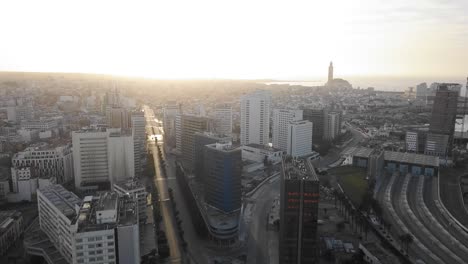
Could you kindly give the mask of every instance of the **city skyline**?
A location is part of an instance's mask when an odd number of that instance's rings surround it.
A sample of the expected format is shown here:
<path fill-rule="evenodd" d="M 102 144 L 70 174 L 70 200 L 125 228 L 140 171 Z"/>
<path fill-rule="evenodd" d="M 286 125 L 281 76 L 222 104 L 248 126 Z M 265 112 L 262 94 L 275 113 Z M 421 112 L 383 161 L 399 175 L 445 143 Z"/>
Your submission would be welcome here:
<path fill-rule="evenodd" d="M 24 10 L 25 2 L 19 1 L 0 4 L 1 10 L 7 10 L 0 19 L 2 30 L 10 40 L 0 43 L 0 71 L 70 72 L 98 73 L 168 79 L 206 78 L 307 80 L 319 78 L 326 80 L 326 67 L 332 59 L 337 76 L 412 76 L 448 78 L 466 75 L 468 56 L 465 46 L 468 40 L 468 24 L 463 12 L 468 9 L 468 2 L 452 0 L 442 1 L 430 0 L 385 2 L 368 0 L 358 5 L 345 1 L 330 1 L 318 4 L 305 1 L 285 2 L 237 2 L 228 6 L 212 1 L 199 1 L 195 3 L 182 1 L 160 2 L 109 2 L 103 1 L 98 3 L 82 2 L 71 5 L 57 1 L 49 1 L 38 3 L 27 3 L 30 8 Z"/>

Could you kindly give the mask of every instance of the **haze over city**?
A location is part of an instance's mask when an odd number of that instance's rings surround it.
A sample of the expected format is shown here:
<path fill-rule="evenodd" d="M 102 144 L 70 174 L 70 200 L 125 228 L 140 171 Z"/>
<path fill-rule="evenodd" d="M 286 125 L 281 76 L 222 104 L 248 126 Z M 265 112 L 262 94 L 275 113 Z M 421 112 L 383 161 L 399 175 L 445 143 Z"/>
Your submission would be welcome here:
<path fill-rule="evenodd" d="M 461 80 L 468 67 L 468 54 L 465 47 L 468 42 L 468 2 L 461 0 L 434 0 L 398 1 L 368 0 L 356 2 L 340 0 L 322 1 L 237 1 L 228 3 L 217 1 L 74 1 L 1 1 L 0 28 L 5 38 L 0 44 L 0 70 L 7 71 L 73 72 L 100 73 L 168 79 L 214 78 L 221 79 L 253 79 L 326 80 L 323 67 L 333 60 L 341 76 L 359 79 L 358 84 L 372 86 L 368 79 L 382 76 L 386 78 L 417 77 L 421 79 L 444 78 L 448 80 Z"/>
<path fill-rule="evenodd" d="M 468 264 L 468 15 L 468 0 L 374 0 L 280 1 L 273 0 L 123 1 L 26 1 L 0 1 L 0 231 L 0 264 L 445 264 Z"/>

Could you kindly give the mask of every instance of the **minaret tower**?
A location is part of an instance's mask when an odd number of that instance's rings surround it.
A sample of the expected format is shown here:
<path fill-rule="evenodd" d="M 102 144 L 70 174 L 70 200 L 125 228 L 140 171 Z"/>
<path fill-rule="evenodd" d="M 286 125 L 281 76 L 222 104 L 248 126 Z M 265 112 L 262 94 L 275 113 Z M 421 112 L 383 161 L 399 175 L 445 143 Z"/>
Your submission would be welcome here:
<path fill-rule="evenodd" d="M 331 83 L 333 80 L 333 64 L 331 61 L 329 66 L 328 73 L 328 84 L 332 84 Z"/>

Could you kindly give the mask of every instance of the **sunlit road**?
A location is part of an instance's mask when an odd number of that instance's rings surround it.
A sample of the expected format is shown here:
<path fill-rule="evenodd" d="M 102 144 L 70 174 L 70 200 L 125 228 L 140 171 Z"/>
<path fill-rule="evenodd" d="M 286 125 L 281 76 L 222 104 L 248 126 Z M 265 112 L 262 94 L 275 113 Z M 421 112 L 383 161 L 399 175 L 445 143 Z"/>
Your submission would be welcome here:
<path fill-rule="evenodd" d="M 154 120 L 154 112 L 148 107 L 144 105 L 145 116 L 147 123 L 147 131 L 149 138 L 148 143 L 148 147 L 153 154 L 155 169 L 155 178 L 154 176 L 155 185 L 158 191 L 161 214 L 163 219 L 164 227 L 170 251 L 170 259 L 171 263 L 183 263 L 182 256 L 176 222 L 173 209 L 172 207 L 168 190 L 168 186 L 167 179 L 163 177 L 161 170 L 161 165 L 158 156 L 158 148 L 155 142 L 151 140 L 153 133 L 153 129 L 156 129 L 156 124 Z"/>

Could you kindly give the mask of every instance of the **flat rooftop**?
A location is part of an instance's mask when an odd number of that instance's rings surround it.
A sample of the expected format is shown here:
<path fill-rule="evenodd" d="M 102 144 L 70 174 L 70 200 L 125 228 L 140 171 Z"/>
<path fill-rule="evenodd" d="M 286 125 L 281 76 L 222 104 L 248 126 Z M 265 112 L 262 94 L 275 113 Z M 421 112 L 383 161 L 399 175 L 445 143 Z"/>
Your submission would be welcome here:
<path fill-rule="evenodd" d="M 346 156 L 350 155 L 351 156 L 355 156 L 360 157 L 369 158 L 371 155 L 375 150 L 371 148 L 361 147 L 349 147 L 343 151 L 342 155 Z"/>
<path fill-rule="evenodd" d="M 283 169 L 282 171 L 285 179 L 308 180 L 315 181 L 319 181 L 318 177 L 312 164 L 310 158 L 300 158 L 296 159 L 291 159 L 291 161 L 287 161 L 283 160 Z"/>
<path fill-rule="evenodd" d="M 420 165 L 422 166 L 439 167 L 439 157 L 435 156 L 423 155 L 425 154 L 408 153 L 389 151 L 385 151 L 384 153 L 384 157 L 385 161 L 391 161 L 401 163 L 406 163 Z"/>
<path fill-rule="evenodd" d="M 76 216 L 75 205 L 81 206 L 82 200 L 73 193 L 65 189 L 63 186 L 57 184 L 55 185 L 50 185 L 43 189 L 40 189 L 40 192 L 58 209 L 66 216 L 72 221 Z"/>
<path fill-rule="evenodd" d="M 280 151 L 279 149 L 265 145 L 258 144 L 254 143 L 249 143 L 251 144 L 244 145 L 246 146 L 254 148 L 261 149 L 274 152 L 279 151 Z"/>
<path fill-rule="evenodd" d="M 130 225 L 138 223 L 137 204 L 131 197 L 126 195 L 120 196 L 115 192 L 107 192 L 95 197 L 86 196 L 84 202 L 80 209 L 79 214 L 73 221 L 78 222 L 78 232 L 86 232 L 111 229 L 121 225 Z M 105 210 L 115 210 L 117 213 L 117 218 L 110 221 L 108 219 L 103 223 L 98 223 L 96 215 L 98 211 L 102 211 Z"/>
<path fill-rule="evenodd" d="M 117 186 L 122 189 L 126 191 L 131 191 L 137 189 L 143 188 L 146 189 L 144 185 L 140 182 L 136 180 L 124 180 L 126 181 L 121 181 L 114 184 L 114 186 Z"/>

